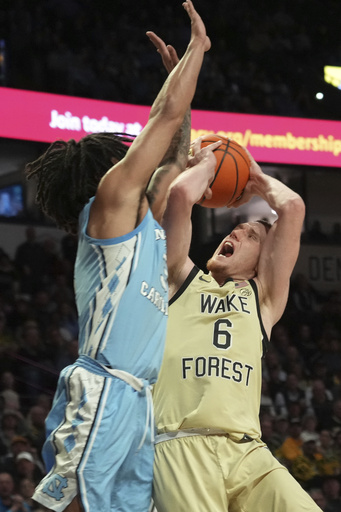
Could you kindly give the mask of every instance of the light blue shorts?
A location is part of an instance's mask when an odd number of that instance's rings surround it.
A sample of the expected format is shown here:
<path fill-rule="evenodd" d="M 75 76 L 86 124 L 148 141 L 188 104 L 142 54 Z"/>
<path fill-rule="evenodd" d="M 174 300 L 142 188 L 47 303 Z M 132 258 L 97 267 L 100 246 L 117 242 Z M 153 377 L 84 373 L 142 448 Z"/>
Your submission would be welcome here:
<path fill-rule="evenodd" d="M 64 369 L 60 376 L 52 408 L 46 420 L 47 439 L 44 445 L 43 454 L 47 474 L 37 487 L 33 499 L 50 509 L 59 512 L 63 511 L 78 493 L 85 512 L 111 511 L 130 512 L 147 512 L 150 504 L 153 472 L 154 445 L 149 416 L 150 412 L 145 390 L 137 391 L 124 381 L 112 376 L 96 362 L 79 361 Z"/>

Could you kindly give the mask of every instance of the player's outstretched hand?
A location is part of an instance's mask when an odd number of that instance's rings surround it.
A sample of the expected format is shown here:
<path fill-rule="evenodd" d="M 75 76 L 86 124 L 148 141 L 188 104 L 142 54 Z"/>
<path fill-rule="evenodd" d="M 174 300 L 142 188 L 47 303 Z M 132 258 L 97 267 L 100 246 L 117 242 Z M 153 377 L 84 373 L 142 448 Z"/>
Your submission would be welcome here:
<path fill-rule="evenodd" d="M 192 167 L 200 162 L 204 158 L 207 153 L 211 153 L 221 145 L 222 141 L 220 140 L 201 148 L 202 137 L 198 137 L 191 142 L 188 158 L 187 166 Z"/>
<path fill-rule="evenodd" d="M 201 199 L 203 194 L 208 199 L 212 198 L 212 193 L 210 186 L 214 178 L 217 161 L 213 150 L 217 149 L 221 145 L 222 141 L 217 141 L 201 149 L 202 136 L 193 141 L 190 147 L 190 151 L 188 161 L 188 171 L 191 170 L 196 173 L 196 180 L 199 185 L 200 181 L 204 184 L 205 188 L 204 189 L 202 184 L 198 189 L 198 193 L 194 203 L 197 203 Z M 196 187 L 192 186 L 194 190 Z M 193 177 L 192 179 L 192 185 L 193 183 Z M 199 175 L 201 180 L 199 180 Z"/>
<path fill-rule="evenodd" d="M 205 52 L 209 50 L 211 46 L 211 42 L 209 38 L 206 33 L 206 29 L 204 24 L 200 16 L 195 9 L 191 0 L 187 0 L 182 4 L 188 14 L 191 20 L 191 41 L 196 39 L 201 40 L 204 44 L 204 48 Z"/>

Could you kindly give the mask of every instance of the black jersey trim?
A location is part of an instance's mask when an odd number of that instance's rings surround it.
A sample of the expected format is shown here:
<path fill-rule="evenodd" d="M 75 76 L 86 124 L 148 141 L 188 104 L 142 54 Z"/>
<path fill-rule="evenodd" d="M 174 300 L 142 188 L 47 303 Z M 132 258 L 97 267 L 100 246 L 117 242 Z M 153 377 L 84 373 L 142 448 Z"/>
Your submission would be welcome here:
<path fill-rule="evenodd" d="M 263 348 L 263 357 L 264 357 L 269 348 L 270 344 L 268 337 L 263 324 L 261 314 L 260 312 L 259 297 L 257 285 L 253 279 L 250 279 L 249 281 L 252 288 L 255 294 L 256 300 L 256 302 L 257 312 L 263 336 L 262 342 Z"/>
<path fill-rule="evenodd" d="M 174 295 L 169 301 L 169 306 L 182 295 L 189 285 L 193 280 L 200 270 L 195 264 L 192 269 L 183 283 L 178 290 Z"/>

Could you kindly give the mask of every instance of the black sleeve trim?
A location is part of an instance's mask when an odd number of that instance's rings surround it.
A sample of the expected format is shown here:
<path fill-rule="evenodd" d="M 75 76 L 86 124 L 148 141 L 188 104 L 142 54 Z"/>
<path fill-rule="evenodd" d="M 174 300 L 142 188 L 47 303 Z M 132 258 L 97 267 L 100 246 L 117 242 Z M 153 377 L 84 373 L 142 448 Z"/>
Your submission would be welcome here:
<path fill-rule="evenodd" d="M 192 269 L 183 283 L 178 290 L 174 295 L 169 301 L 169 306 L 171 306 L 173 302 L 179 298 L 193 280 L 200 270 L 197 266 L 194 265 Z"/>
<path fill-rule="evenodd" d="M 263 337 L 262 343 L 263 345 L 263 357 L 264 357 L 269 348 L 270 345 L 268 337 L 264 328 L 264 326 L 262 320 L 260 311 L 259 298 L 257 285 L 253 279 L 252 278 L 249 282 L 255 294 L 256 298 L 257 311 Z"/>

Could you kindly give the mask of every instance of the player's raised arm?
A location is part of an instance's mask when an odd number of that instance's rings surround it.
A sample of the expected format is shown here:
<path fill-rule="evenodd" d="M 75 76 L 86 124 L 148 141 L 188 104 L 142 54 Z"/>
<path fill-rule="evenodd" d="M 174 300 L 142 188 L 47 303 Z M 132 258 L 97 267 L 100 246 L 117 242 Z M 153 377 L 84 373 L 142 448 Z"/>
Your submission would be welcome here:
<path fill-rule="evenodd" d="M 180 127 L 195 92 L 198 77 L 201 67 L 204 54 L 210 47 L 210 41 L 206 34 L 204 23 L 192 4 L 191 0 L 187 0 L 183 5 L 191 20 L 191 39 L 184 55 L 175 68 L 171 71 L 152 106 L 147 124 L 140 134 L 133 142 L 125 158 L 115 165 L 101 180 L 91 212 L 89 223 L 89 231 L 92 236 L 98 238 L 106 238 L 123 235 L 135 228 L 144 216 L 148 208 L 148 203 L 145 191 L 151 176 L 165 154 L 175 133 Z"/>
<path fill-rule="evenodd" d="M 197 203 L 204 193 L 208 198 L 210 195 L 209 185 L 212 181 L 214 174 L 216 163 L 216 158 L 213 151 L 222 143 L 219 141 L 200 150 L 200 138 L 193 142 L 192 147 L 195 147 L 195 157 L 191 159 L 191 166 L 189 167 L 175 179 L 170 188 L 170 192 L 163 221 L 163 227 L 165 228 L 167 236 L 167 259 L 169 278 L 170 296 L 174 295 L 177 290 L 184 280 L 192 267 L 194 263 L 188 257 L 192 234 L 192 223 L 191 218 L 193 205 Z"/>
<path fill-rule="evenodd" d="M 161 223 L 163 214 L 166 206 L 169 186 L 179 173 L 185 170 L 187 163 L 191 132 L 191 112 L 189 107 L 186 112 L 182 123 L 180 127 L 174 135 L 169 147 L 153 175 L 148 186 L 147 195 L 150 207 L 156 220 Z M 179 62 L 179 58 L 175 49 L 172 45 L 166 45 L 164 41 L 153 32 L 147 32 L 147 36 L 154 45 L 161 57 L 164 66 L 169 74 Z"/>
<path fill-rule="evenodd" d="M 264 321 L 272 327 L 282 315 L 287 302 L 291 274 L 296 263 L 299 251 L 301 232 L 305 214 L 305 206 L 301 197 L 280 181 L 263 173 L 259 166 L 251 156 L 250 181 L 246 188 L 245 201 L 250 196 L 255 195 L 262 197 L 277 214 L 278 218 L 268 233 L 261 251 L 257 271 L 257 281 L 259 286 L 261 310 Z"/>

